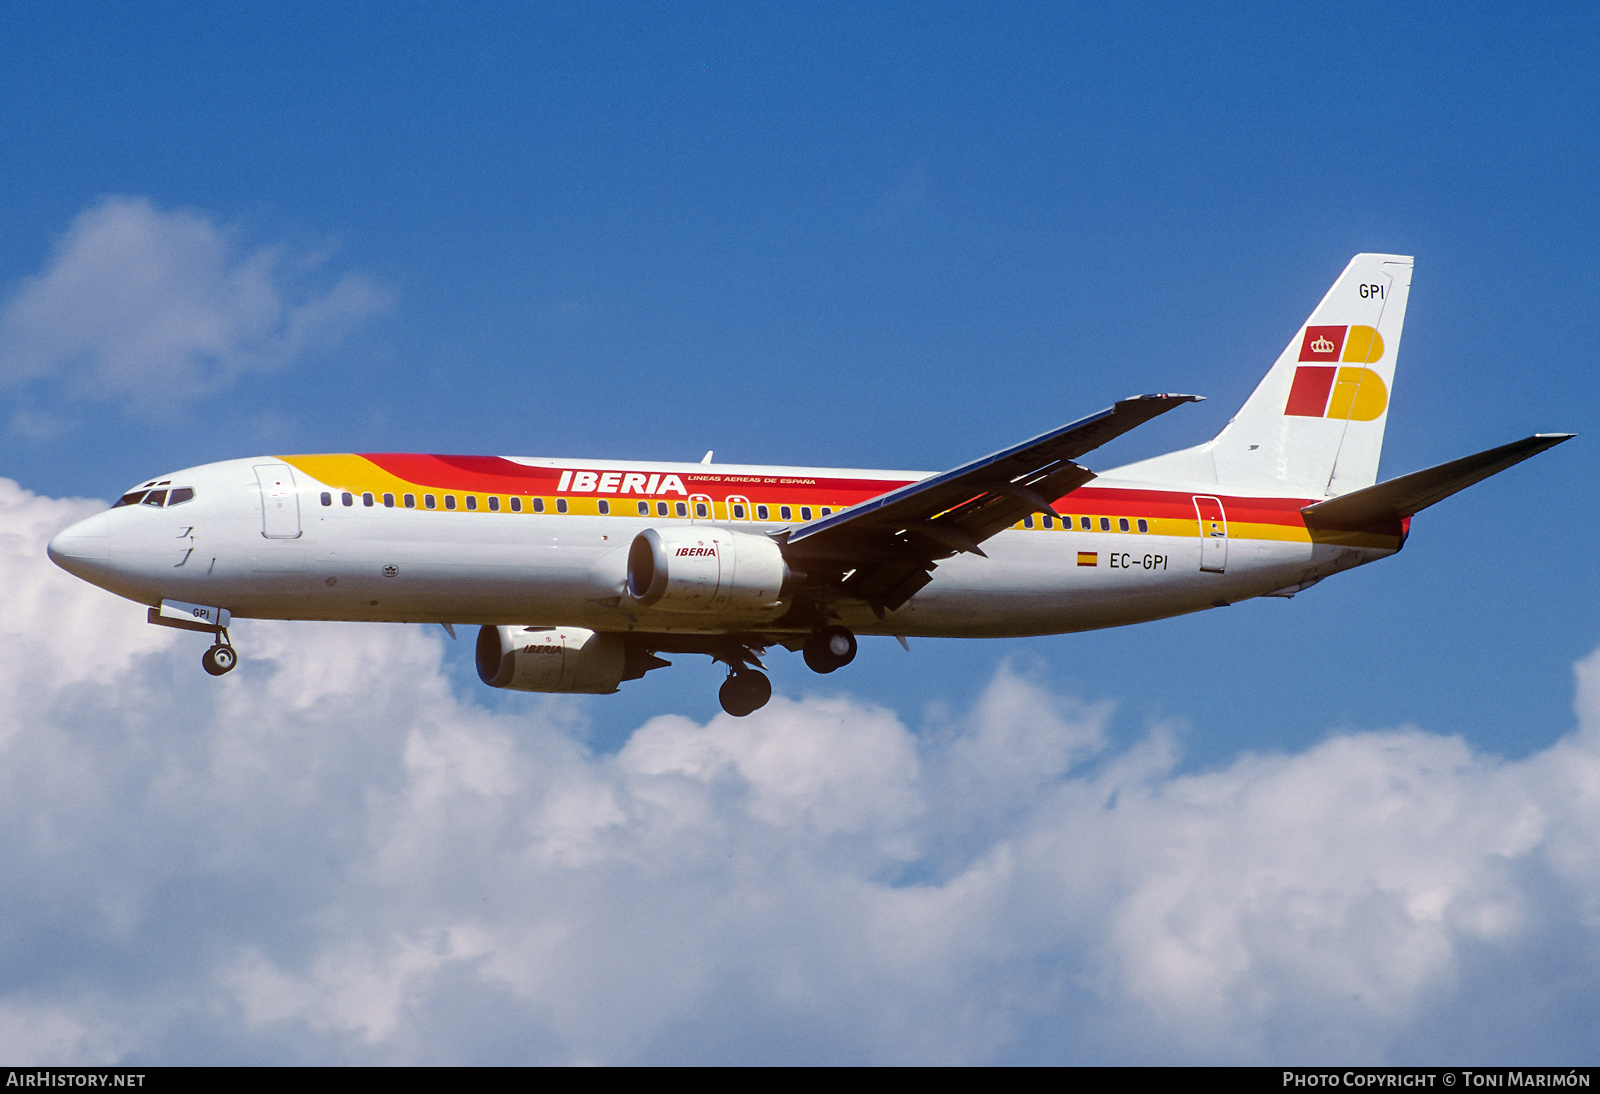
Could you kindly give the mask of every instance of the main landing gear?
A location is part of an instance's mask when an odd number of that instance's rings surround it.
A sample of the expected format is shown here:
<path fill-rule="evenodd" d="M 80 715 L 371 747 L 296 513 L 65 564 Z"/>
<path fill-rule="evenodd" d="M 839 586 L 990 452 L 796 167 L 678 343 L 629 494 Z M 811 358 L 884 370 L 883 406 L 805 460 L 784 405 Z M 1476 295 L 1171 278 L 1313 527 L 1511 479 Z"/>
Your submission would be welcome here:
<path fill-rule="evenodd" d="M 753 649 L 742 646 L 713 656 L 729 665 L 730 671 L 719 692 L 719 699 L 724 710 L 733 717 L 744 717 L 766 705 L 772 694 L 772 684 L 762 671 Z M 805 661 L 810 668 L 819 673 L 830 673 L 849 664 L 857 654 L 857 639 L 847 627 L 832 625 L 817 629 L 807 638 L 802 648 Z"/>
<path fill-rule="evenodd" d="M 835 625 L 818 629 L 809 636 L 803 648 L 803 657 L 809 667 L 817 673 L 830 673 L 850 663 L 857 653 L 857 639 L 850 630 L 842 626 Z"/>
<path fill-rule="evenodd" d="M 221 676 L 232 670 L 238 664 L 238 656 L 231 644 L 225 631 L 217 631 L 216 643 L 206 651 L 202 658 L 202 664 L 206 672 L 213 676 Z"/>
<path fill-rule="evenodd" d="M 724 710 L 733 717 L 744 717 L 764 706 L 771 698 L 772 686 L 768 677 L 757 669 L 741 666 L 731 672 L 719 690 L 719 699 Z"/>

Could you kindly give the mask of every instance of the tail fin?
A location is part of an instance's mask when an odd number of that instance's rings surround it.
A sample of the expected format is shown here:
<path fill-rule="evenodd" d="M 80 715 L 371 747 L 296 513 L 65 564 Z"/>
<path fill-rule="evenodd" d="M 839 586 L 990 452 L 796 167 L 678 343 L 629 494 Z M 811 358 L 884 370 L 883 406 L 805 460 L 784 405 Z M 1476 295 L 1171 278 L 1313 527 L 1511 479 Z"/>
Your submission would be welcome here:
<path fill-rule="evenodd" d="M 1118 473 L 1140 478 L 1196 478 L 1211 470 L 1219 487 L 1268 491 L 1299 497 L 1331 497 L 1375 484 L 1413 265 L 1412 257 L 1377 254 L 1356 255 L 1234 418 L 1217 437 L 1203 446 L 1122 469 Z"/>
<path fill-rule="evenodd" d="M 1412 270 L 1413 258 L 1363 253 L 1353 259 L 1237 415 L 1212 443 L 1219 483 L 1280 484 L 1286 492 L 1311 497 L 1334 496 L 1375 484 Z"/>

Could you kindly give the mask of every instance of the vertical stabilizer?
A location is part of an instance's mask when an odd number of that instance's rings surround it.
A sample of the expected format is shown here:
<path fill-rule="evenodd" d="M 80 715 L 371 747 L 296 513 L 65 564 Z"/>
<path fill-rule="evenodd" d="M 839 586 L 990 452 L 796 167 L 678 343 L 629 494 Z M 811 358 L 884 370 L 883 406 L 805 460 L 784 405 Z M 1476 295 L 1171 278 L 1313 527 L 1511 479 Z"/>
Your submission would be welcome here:
<path fill-rule="evenodd" d="M 1312 497 L 1332 496 L 1375 484 L 1413 266 L 1411 257 L 1360 253 L 1348 266 L 1229 425 L 1211 443 L 1219 482 L 1246 485 L 1280 484 L 1284 493 Z"/>
<path fill-rule="evenodd" d="M 1375 484 L 1413 266 L 1412 257 L 1361 253 L 1354 257 L 1235 417 L 1215 439 L 1201 446 L 1119 469 L 1117 474 L 1153 481 L 1215 482 L 1219 488 L 1313 498 L 1331 497 Z"/>

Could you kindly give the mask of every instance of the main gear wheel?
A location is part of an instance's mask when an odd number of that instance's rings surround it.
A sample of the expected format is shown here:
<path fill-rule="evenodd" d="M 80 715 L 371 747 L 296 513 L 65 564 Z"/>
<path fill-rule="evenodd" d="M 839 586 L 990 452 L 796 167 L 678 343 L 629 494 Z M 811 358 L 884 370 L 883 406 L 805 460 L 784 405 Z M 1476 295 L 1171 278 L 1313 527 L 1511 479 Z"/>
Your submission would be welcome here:
<path fill-rule="evenodd" d="M 803 656 L 808 666 L 817 673 L 830 673 L 850 663 L 857 654 L 857 641 L 853 633 L 847 628 L 835 625 L 819 629 L 808 637 L 803 648 Z"/>
<path fill-rule="evenodd" d="M 771 699 L 772 689 L 770 681 L 765 674 L 755 669 L 741 668 L 729 674 L 719 692 L 719 698 L 724 711 L 735 717 L 744 717 L 764 706 Z"/>

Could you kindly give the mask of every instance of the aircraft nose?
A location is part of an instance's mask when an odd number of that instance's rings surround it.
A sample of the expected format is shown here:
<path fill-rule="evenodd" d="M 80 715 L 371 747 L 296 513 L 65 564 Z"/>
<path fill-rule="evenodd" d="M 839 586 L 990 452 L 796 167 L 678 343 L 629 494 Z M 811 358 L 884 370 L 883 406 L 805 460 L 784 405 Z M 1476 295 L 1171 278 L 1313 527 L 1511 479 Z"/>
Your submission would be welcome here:
<path fill-rule="evenodd" d="M 102 512 L 66 528 L 53 537 L 46 548 L 51 560 L 64 569 L 77 574 L 81 569 L 103 566 L 109 562 L 110 520 L 107 512 Z"/>

